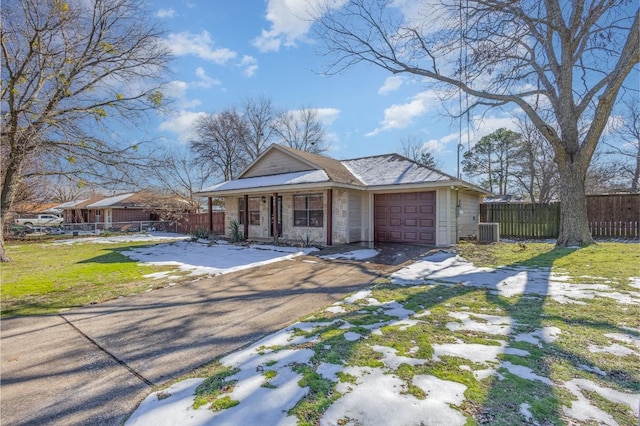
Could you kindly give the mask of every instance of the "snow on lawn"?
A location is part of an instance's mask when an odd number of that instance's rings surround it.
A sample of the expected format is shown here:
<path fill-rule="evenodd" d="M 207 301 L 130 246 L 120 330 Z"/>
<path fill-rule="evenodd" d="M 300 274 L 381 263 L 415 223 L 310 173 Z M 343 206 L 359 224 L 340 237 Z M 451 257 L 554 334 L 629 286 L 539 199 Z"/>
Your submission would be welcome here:
<path fill-rule="evenodd" d="M 133 233 L 122 235 L 101 236 L 77 238 L 56 241 L 53 245 L 62 244 L 74 244 L 87 243 L 110 244 L 129 242 L 140 242 L 179 241 L 187 240 L 191 238 L 191 236 L 172 233 L 158 232 L 146 232 L 144 233 Z M 95 235 L 92 232 L 91 235 Z"/>
<path fill-rule="evenodd" d="M 451 319 L 443 324 L 451 333 L 466 332 L 487 336 L 488 343 L 465 343 L 458 337 L 432 344 L 432 354 L 424 358 L 418 357 L 419 347 L 410 348 L 402 354 L 390 345 L 394 342 L 392 333 L 388 346 L 381 343 L 392 330 L 405 331 L 424 323 L 430 323 L 431 311 L 427 309 L 410 310 L 397 301 L 378 301 L 371 290 L 362 290 L 329 307 L 320 315 L 335 316 L 326 322 L 301 322 L 288 327 L 220 360 L 224 366 L 239 370 L 225 380 L 238 380 L 232 390 L 217 397 L 237 401 L 238 405 L 216 412 L 204 407 L 193 409 L 194 392 L 201 380 L 190 379 L 148 396 L 129 419 L 126 425 L 236 425 L 261 424 L 296 425 L 298 418 L 288 412 L 311 391 L 299 385 L 302 375 L 294 367 L 306 365 L 331 384 L 340 395 L 319 418 L 320 425 L 350 424 L 381 425 L 445 424 L 464 425 L 469 421 L 461 409 L 468 385 L 427 374 L 417 374 L 404 381 L 399 373 L 403 369 L 450 362 L 451 356 L 474 363 L 474 368 L 461 363 L 458 370 L 470 372 L 479 381 L 496 377 L 502 382 L 510 374 L 543 386 L 562 387 L 577 397 L 570 407 L 559 407 L 565 415 L 575 419 L 605 424 L 617 424 L 611 415 L 598 408 L 584 395 L 583 390 L 594 392 L 628 410 L 637 418 L 640 395 L 608 388 L 583 378 L 575 378 L 565 383 L 555 382 L 514 359 L 520 356 L 523 362 L 533 355 L 527 350 L 511 347 L 509 342 L 525 342 L 544 351 L 543 344 L 552 344 L 563 335 L 559 327 L 548 326 L 517 334 L 515 321 L 508 316 L 496 315 L 464 307 L 462 312 L 450 309 L 444 314 Z M 542 290 L 543 278 L 554 283 L 545 294 L 558 295 L 557 286 L 568 283 L 543 271 L 477 268 L 455 255 L 441 253 L 426 258 L 395 273 L 392 280 L 400 284 L 417 283 L 429 286 L 435 280 L 493 289 L 502 294 L 501 287 L 508 287 L 506 294 L 534 293 L 536 289 Z M 346 365 L 328 355 L 344 353 L 344 345 L 367 345 L 380 366 Z M 609 333 L 610 347 L 591 347 L 592 351 L 617 353 L 621 342 L 640 348 L 637 337 L 621 333 Z M 606 296 L 606 287 L 598 286 L 597 290 L 580 287 L 570 299 Z M 537 424 L 528 402 L 516 406 L 526 423 Z M 640 294 L 626 294 L 628 303 L 639 304 Z M 363 315 L 368 321 L 352 330 L 357 315 Z M 322 332 L 329 335 L 332 343 L 339 345 L 337 349 L 321 337 Z M 424 396 L 419 398 L 408 391 L 408 385 Z M 182 250 L 180 243 L 174 243 L 170 251 Z M 269 381 L 263 373 L 268 370 L 275 372 Z M 638 352 L 626 347 L 628 354 L 638 356 Z M 584 371 L 596 371 L 597 367 L 584 366 Z M 377 343 L 367 343 L 374 335 Z M 362 329 L 370 330 L 369 336 Z"/>
<path fill-rule="evenodd" d="M 613 291 L 608 284 L 578 284 L 568 282 L 569 277 L 557 274 L 544 269 L 518 268 L 497 268 L 477 267 L 463 258 L 452 253 L 441 252 L 427 257 L 404 268 L 391 275 L 392 283 L 406 285 L 433 283 L 461 284 L 467 286 L 487 288 L 495 293 L 508 297 L 524 294 L 532 294 L 547 295 L 560 303 L 571 303 L 586 304 L 580 299 L 593 299 L 597 297 L 606 297 L 614 299 L 623 304 L 640 304 L 640 292 L 632 292 L 622 293 Z"/>
<path fill-rule="evenodd" d="M 219 242 L 214 244 L 188 241 L 179 241 L 167 244 L 158 244 L 151 246 L 131 249 L 122 253 L 132 259 L 149 265 L 168 265 L 175 266 L 181 271 L 188 271 L 190 276 L 203 275 L 213 275 L 227 273 L 289 259 L 296 256 L 309 253 L 315 249 L 309 248 L 301 249 L 293 247 L 285 247 L 265 245 L 253 245 L 249 247 L 233 245 Z M 154 277 L 167 276 L 154 273 Z"/>
<path fill-rule="evenodd" d="M 164 265 L 175 266 L 180 271 L 188 271 L 190 276 L 223 274 L 288 259 L 317 250 L 316 248 L 299 248 L 295 247 L 254 244 L 248 247 L 229 244 L 222 240 L 214 242 L 206 240 L 191 241 L 191 236 L 180 235 L 172 233 L 154 232 L 147 233 L 133 233 L 124 235 L 102 236 L 86 238 L 77 238 L 58 241 L 53 244 L 79 244 L 84 243 L 113 244 L 127 242 L 146 242 L 161 243 L 143 247 L 133 248 L 121 253 L 131 259 L 150 265 Z M 171 271 L 148 274 L 147 278 L 171 278 Z"/>

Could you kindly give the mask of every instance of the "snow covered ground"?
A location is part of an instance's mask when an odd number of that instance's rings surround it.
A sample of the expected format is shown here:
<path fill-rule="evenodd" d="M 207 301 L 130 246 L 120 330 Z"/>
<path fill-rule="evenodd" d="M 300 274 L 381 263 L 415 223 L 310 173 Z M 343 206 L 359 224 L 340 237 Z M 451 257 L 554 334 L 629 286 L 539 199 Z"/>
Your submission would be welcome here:
<path fill-rule="evenodd" d="M 254 244 L 248 247 L 230 244 L 222 240 L 212 242 L 208 240 L 191 241 L 191 237 L 172 233 L 148 232 L 109 236 L 100 236 L 85 238 L 78 238 L 58 241 L 54 244 L 78 244 L 87 243 L 110 244 L 128 242 L 144 242 L 159 243 L 166 242 L 166 244 L 155 244 L 145 247 L 133 248 L 122 253 L 128 257 L 145 264 L 175 266 L 177 270 L 151 274 L 147 277 L 154 278 L 175 277 L 175 272 L 186 271 L 190 276 L 223 274 L 292 258 L 302 254 L 307 254 L 318 249 Z"/>
<path fill-rule="evenodd" d="M 317 374 L 334 383 L 341 396 L 331 404 L 320 420 L 320 425 L 407 425 L 428 424 L 464 425 L 467 420 L 461 408 L 465 400 L 466 385 L 427 374 L 417 374 L 410 379 L 413 392 L 425 396 L 418 398 L 408 392 L 407 383 L 398 372 L 401 367 L 443 363 L 443 358 L 454 356 L 467 361 L 469 365 L 459 365 L 459 370 L 470 371 L 477 381 L 495 378 L 503 380 L 505 372 L 539 385 L 563 387 L 574 396 L 574 403 L 562 407 L 564 415 L 577 423 L 589 421 L 610 425 L 619 424 L 611 414 L 593 404 L 583 391 L 592 392 L 626 410 L 638 421 L 640 394 L 622 392 L 582 377 L 558 383 L 517 361 L 527 358 L 533 350 L 555 342 L 563 333 L 559 327 L 542 326 L 527 332 L 516 333 L 516 320 L 508 315 L 498 315 L 467 307 L 456 309 L 446 302 L 442 305 L 449 311 L 444 314 L 450 319 L 445 325 L 450 332 L 467 331 L 487 336 L 491 344 L 464 342 L 457 338 L 431 344 L 433 354 L 427 357 L 417 357 L 418 345 L 402 354 L 395 348 L 379 344 L 370 344 L 382 366 L 358 366 L 312 361 L 315 352 L 310 348 L 323 342 L 320 332 L 332 329 L 342 334 L 346 342 L 366 342 L 374 336 L 384 336 L 388 329 L 409 330 L 434 317 L 429 309 L 409 309 L 398 301 L 378 301 L 371 290 L 358 292 L 326 309 L 327 316 L 335 315 L 332 322 L 301 322 L 288 327 L 222 359 L 220 364 L 238 370 L 226 381 L 235 383 L 230 392 L 221 396 L 239 402 L 236 406 L 215 412 L 204 406 L 197 409 L 192 408 L 195 390 L 204 379 L 190 379 L 148 396 L 128 420 L 126 425 L 254 425 L 296 425 L 298 419 L 287 412 L 310 391 L 297 383 L 304 377 L 296 365 L 312 366 Z M 570 292 L 566 277 L 556 276 L 548 271 L 478 268 L 451 253 L 437 253 L 400 270 L 391 277 L 398 286 L 460 286 L 489 289 L 491 293 L 508 296 L 525 294 L 525 298 L 547 295 L 562 304 L 584 304 L 601 297 L 612 298 L 622 305 L 640 305 L 640 292 L 628 291 L 621 293 L 613 290 L 606 284 L 573 285 Z M 592 352 L 608 352 L 624 356 L 640 357 L 640 330 L 630 329 L 628 333 L 609 333 L 602 337 L 611 344 L 590 348 Z M 530 403 L 520 403 L 519 408 L 523 423 L 536 424 Z M 353 312 L 380 318 L 357 326 L 350 323 L 348 314 Z M 170 256 L 165 252 L 150 253 L 143 249 L 135 255 L 139 260 L 151 262 L 154 255 L 169 262 Z M 254 247 L 242 250 L 242 256 L 259 256 Z M 530 345 L 530 350 L 512 346 L 506 342 L 523 342 Z M 606 374 L 596 367 L 582 366 L 584 371 Z M 172 248 L 174 255 L 187 249 L 176 243 Z M 350 257 L 365 258 L 371 253 L 350 253 Z M 230 247 L 229 258 L 241 253 Z M 640 279 L 633 278 L 632 284 L 635 289 Z M 331 344 L 324 344 L 325 351 L 332 351 Z M 271 371 L 271 378 L 265 377 L 265 371 Z M 196 251 L 195 258 L 205 256 Z"/>

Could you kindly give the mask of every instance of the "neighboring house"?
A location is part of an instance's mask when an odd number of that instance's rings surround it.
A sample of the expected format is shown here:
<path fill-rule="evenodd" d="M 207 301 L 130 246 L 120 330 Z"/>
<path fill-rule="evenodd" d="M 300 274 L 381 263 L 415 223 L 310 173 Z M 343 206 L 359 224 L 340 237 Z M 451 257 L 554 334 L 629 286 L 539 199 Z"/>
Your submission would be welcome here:
<path fill-rule="evenodd" d="M 293 242 L 311 242 L 324 245 L 359 242 L 397 242 L 443 246 L 454 244 L 459 238 L 476 235 L 481 200 L 488 193 L 479 187 L 436 170 L 421 165 L 397 154 L 390 154 L 347 160 L 339 160 L 278 145 L 272 145 L 235 179 L 202 190 L 196 195 L 224 198 L 226 215 L 226 229 L 236 220 L 247 239 L 267 239 L 277 237 Z"/>
<path fill-rule="evenodd" d="M 147 191 L 143 191 L 135 193 L 127 193 L 109 197 L 100 196 L 89 199 L 69 202 L 59 206 L 64 212 L 65 223 L 101 223 L 108 228 L 112 223 L 125 222 L 148 221 L 158 221 L 181 214 L 190 213 L 197 209 L 187 200 L 175 197 L 164 196 Z"/>

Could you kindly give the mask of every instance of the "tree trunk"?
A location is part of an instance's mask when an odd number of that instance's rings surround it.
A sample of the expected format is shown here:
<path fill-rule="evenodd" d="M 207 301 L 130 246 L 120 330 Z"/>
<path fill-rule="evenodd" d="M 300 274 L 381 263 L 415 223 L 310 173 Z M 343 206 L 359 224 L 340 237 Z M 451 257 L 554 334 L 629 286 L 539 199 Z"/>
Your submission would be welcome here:
<path fill-rule="evenodd" d="M 10 159 L 8 163 L 3 177 L 2 190 L 0 197 L 0 262 L 9 262 L 10 258 L 6 254 L 4 243 L 4 227 L 5 229 L 7 215 L 11 208 L 13 203 L 21 174 L 22 162 L 14 157 Z"/>
<path fill-rule="evenodd" d="M 589 245 L 594 242 L 589 231 L 586 204 L 585 183 L 586 170 L 574 163 L 572 164 L 563 164 L 559 165 L 560 188 L 559 187 L 560 203 L 560 226 L 558 239 L 556 245 L 558 247 L 569 247 Z"/>

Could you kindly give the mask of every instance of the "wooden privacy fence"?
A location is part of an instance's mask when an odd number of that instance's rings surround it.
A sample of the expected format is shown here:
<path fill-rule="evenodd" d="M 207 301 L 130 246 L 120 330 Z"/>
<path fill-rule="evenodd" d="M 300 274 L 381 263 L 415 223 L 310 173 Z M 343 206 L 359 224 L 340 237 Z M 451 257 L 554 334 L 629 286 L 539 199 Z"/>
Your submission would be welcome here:
<path fill-rule="evenodd" d="M 179 220 L 178 225 L 178 231 L 176 232 L 187 234 L 193 233 L 197 230 L 202 230 L 209 231 L 209 212 L 203 213 L 194 213 L 188 214 Z M 221 235 L 225 235 L 225 213 L 222 211 L 216 211 L 212 213 L 213 223 L 213 234 Z"/>
<path fill-rule="evenodd" d="M 640 238 L 640 194 L 626 194 L 622 195 L 613 195 L 587 196 L 587 210 L 590 230 L 593 237 L 613 237 L 635 239 Z"/>
<path fill-rule="evenodd" d="M 488 203 L 486 204 L 481 204 L 480 214 L 481 222 L 496 222 L 500 224 L 499 233 L 501 237 L 530 238 L 554 238 L 558 236 L 559 232 L 559 223 L 560 216 L 559 203 L 542 204 L 524 203 L 516 203 L 500 204 Z"/>
<path fill-rule="evenodd" d="M 527 203 L 487 203 L 481 204 L 480 215 L 481 222 L 496 222 L 500 224 L 500 236 L 514 238 L 555 238 L 559 235 L 560 212 L 560 203 L 543 204 Z M 622 194 L 620 195 L 593 195 L 587 196 L 587 211 L 590 230 L 593 237 L 600 238 L 617 238 L 640 239 L 640 194 Z"/>

